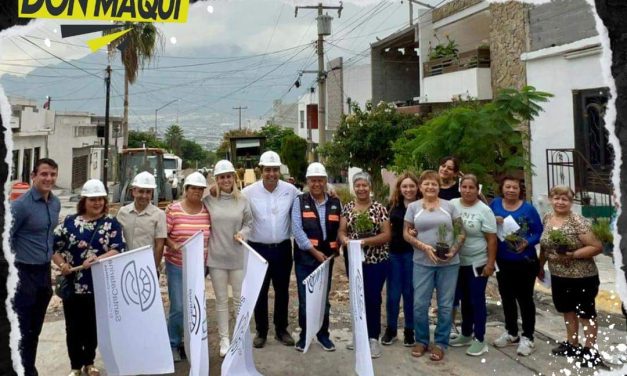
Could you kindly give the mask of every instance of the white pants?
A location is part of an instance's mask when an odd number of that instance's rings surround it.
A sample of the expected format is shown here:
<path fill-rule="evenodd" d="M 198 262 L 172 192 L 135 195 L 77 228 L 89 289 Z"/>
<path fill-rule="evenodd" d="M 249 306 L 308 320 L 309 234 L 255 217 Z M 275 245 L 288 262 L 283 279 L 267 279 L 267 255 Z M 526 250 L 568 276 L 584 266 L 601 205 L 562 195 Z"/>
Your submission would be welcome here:
<path fill-rule="evenodd" d="M 244 275 L 243 269 L 233 270 L 214 268 L 210 267 L 209 272 L 216 298 L 216 305 L 218 328 L 220 338 L 229 338 L 229 330 L 228 285 L 231 284 L 234 305 L 236 314 L 239 308 L 242 283 Z"/>

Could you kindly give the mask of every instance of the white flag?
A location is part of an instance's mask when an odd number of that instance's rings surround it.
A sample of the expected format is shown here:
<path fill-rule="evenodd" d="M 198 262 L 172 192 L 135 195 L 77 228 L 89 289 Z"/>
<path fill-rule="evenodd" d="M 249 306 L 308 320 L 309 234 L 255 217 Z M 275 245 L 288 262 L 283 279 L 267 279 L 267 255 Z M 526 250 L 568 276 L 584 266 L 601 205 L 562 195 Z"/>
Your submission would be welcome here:
<path fill-rule="evenodd" d="M 359 240 L 351 240 L 348 245 L 349 261 L 349 280 L 350 302 L 352 314 L 354 346 L 356 356 L 355 363 L 355 370 L 358 376 L 374 376 L 366 319 L 364 291 L 362 264 L 362 248 Z"/>
<path fill-rule="evenodd" d="M 186 351 L 190 366 L 189 376 L 207 376 L 209 372 L 209 358 L 205 290 L 204 263 L 204 240 L 202 231 L 198 231 L 183 244 L 183 261 L 182 265 L 183 277 L 183 283 L 184 341 Z"/>
<path fill-rule="evenodd" d="M 262 285 L 267 271 L 268 265 L 266 260 L 264 259 L 246 243 L 241 243 L 248 249 L 247 258 L 245 265 L 245 274 L 242 284 L 240 304 L 232 339 L 229 349 L 222 364 L 221 373 L 222 376 L 244 376 L 261 375 L 257 370 L 254 364 L 252 348 L 252 341 L 249 326 L 259 294 Z"/>
<path fill-rule="evenodd" d="M 328 283 L 330 268 L 330 263 L 333 258 L 328 258 L 306 278 L 302 282 L 306 287 L 306 328 L 305 347 L 303 352 L 307 352 L 312 341 L 322 326 L 323 322 L 326 305 L 326 299 L 328 288 Z"/>
<path fill-rule="evenodd" d="M 174 369 L 166 323 L 155 266 L 152 246 L 147 246 L 105 259 L 91 266 L 95 299 L 98 345 L 108 375 L 136 375 L 173 373 Z"/>

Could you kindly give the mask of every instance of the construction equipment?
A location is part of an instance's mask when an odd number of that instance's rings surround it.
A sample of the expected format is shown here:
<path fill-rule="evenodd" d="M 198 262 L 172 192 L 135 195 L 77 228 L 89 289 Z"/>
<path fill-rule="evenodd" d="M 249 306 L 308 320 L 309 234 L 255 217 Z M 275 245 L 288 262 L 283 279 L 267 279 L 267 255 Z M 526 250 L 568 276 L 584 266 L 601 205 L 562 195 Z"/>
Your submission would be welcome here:
<path fill-rule="evenodd" d="M 109 209 L 115 211 L 115 209 L 132 202 L 131 185 L 135 176 L 141 172 L 146 171 L 152 174 L 155 178 L 157 186 L 153 195 L 153 204 L 163 209 L 173 200 L 173 190 L 165 175 L 164 155 L 166 151 L 156 148 L 130 148 L 128 149 L 123 149 L 120 155 L 119 169 L 118 174 L 120 181 L 111 187 L 112 197 L 112 204 Z"/>
<path fill-rule="evenodd" d="M 255 182 L 258 178 L 255 169 L 259 161 L 260 156 L 265 148 L 266 136 L 231 136 L 229 139 L 230 148 L 228 158 L 237 169 L 238 185 L 242 188 Z"/>

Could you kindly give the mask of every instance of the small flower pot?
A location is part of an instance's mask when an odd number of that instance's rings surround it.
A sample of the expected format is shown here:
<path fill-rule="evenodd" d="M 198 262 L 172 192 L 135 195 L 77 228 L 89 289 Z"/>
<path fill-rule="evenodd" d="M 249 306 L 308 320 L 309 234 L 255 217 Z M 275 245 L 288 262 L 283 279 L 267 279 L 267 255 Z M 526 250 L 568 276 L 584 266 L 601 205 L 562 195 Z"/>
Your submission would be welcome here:
<path fill-rule="evenodd" d="M 519 250 L 520 245 L 523 243 L 523 240 L 521 239 L 510 240 L 506 239 L 505 242 L 509 249 L 515 253 L 522 253 L 524 250 L 525 249 Z"/>
<path fill-rule="evenodd" d="M 555 250 L 558 254 L 563 255 L 570 251 L 570 246 L 565 244 L 558 244 L 560 245 L 556 245 Z"/>
<path fill-rule="evenodd" d="M 436 251 L 436 257 L 437 257 L 442 260 L 446 260 L 447 258 L 447 254 L 450 250 L 450 246 L 446 243 L 441 243 L 437 242 L 435 247 Z"/>

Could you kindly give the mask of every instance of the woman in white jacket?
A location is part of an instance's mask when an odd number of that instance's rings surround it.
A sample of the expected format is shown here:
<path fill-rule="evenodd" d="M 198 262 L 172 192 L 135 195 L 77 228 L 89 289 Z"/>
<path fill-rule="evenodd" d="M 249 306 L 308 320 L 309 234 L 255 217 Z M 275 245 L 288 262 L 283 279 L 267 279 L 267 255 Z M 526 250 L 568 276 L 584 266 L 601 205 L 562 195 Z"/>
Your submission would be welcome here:
<path fill-rule="evenodd" d="M 216 297 L 216 305 L 218 328 L 220 339 L 220 356 L 224 357 L 230 345 L 229 335 L 228 284 L 232 286 L 233 299 L 236 313 L 239 306 L 242 282 L 247 251 L 239 241 L 246 239 L 250 231 L 252 223 L 252 214 L 248 200 L 239 191 L 235 183 L 235 170 L 230 161 L 220 160 L 214 167 L 214 175 L 217 184 L 210 194 L 202 200 L 209 211 L 212 223 L 212 235 L 209 240 L 207 264 Z"/>

